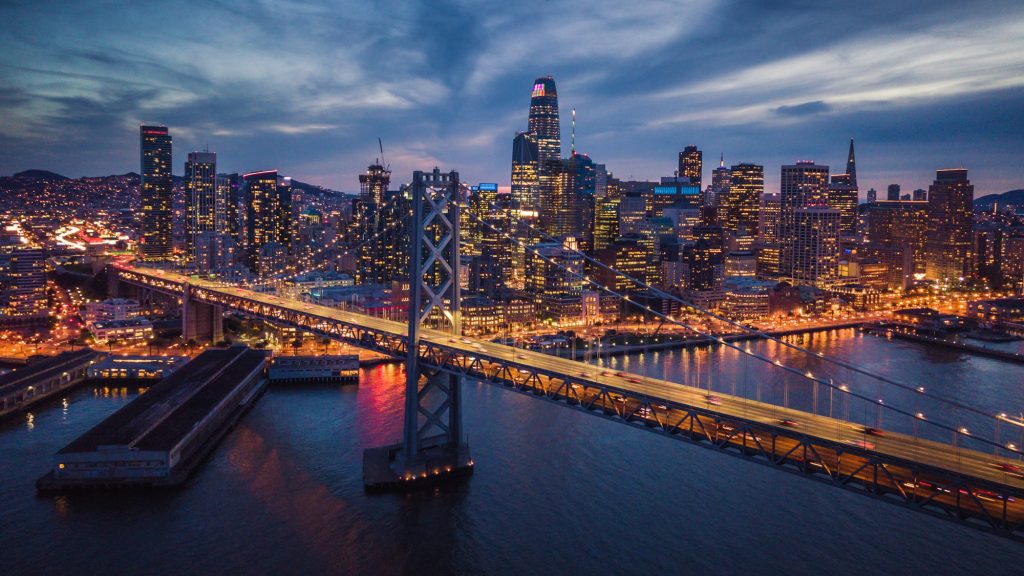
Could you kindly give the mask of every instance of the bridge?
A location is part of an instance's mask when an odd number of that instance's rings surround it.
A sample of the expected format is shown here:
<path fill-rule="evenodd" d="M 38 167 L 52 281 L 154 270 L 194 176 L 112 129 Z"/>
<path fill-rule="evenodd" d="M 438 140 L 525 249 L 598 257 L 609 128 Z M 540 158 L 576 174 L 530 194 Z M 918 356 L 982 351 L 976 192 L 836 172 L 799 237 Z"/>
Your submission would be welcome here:
<path fill-rule="evenodd" d="M 1024 469 L 1013 462 L 1018 447 L 989 442 L 979 445 L 992 453 L 966 446 L 956 438 L 970 436 L 966 429 L 954 431 L 952 444 L 922 437 L 914 434 L 868 428 L 864 424 L 766 402 L 632 373 L 459 335 L 457 308 L 440 312 L 454 321 L 441 330 L 437 326 L 438 310 L 459 299 L 450 277 L 428 291 L 424 307 L 414 281 L 410 320 L 408 324 L 332 308 L 161 269 L 116 262 L 110 270 L 113 280 L 181 299 L 185 326 L 200 337 L 215 338 L 222 310 L 230 310 L 282 326 L 288 326 L 407 361 L 406 419 L 402 444 L 387 449 L 383 483 L 409 485 L 469 469 L 474 464 L 462 442 L 460 380 L 469 379 L 484 382 L 771 467 L 823 483 L 1016 539 L 1024 541 Z M 413 277 L 418 278 L 436 262 L 440 247 L 453 244 L 417 226 L 413 254 L 419 254 L 427 235 L 433 239 Z M 429 222 L 421 210 L 441 213 L 446 209 L 437 195 L 416 206 L 416 218 Z M 419 194 L 440 188 L 435 172 L 435 186 L 424 185 L 422 173 L 416 173 Z M 364 459 L 364 467 L 381 466 Z"/>

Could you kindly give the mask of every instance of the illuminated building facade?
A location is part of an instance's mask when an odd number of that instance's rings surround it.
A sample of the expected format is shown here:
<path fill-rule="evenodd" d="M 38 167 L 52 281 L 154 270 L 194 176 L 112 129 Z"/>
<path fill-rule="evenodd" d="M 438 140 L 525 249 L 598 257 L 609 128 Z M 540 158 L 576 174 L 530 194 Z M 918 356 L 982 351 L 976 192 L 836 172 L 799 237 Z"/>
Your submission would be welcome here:
<path fill-rule="evenodd" d="M 289 179 L 279 178 L 277 170 L 270 170 L 245 174 L 243 178 L 245 191 L 246 221 L 246 247 L 250 268 L 261 275 L 267 267 L 260 268 L 261 250 L 265 244 L 272 243 L 287 247 L 291 237 L 291 188 Z"/>
<path fill-rule="evenodd" d="M 559 206 L 558 196 L 565 195 L 564 186 L 561 192 L 556 190 L 562 173 L 560 123 L 557 93 L 554 79 L 550 76 L 536 78 L 532 91 L 528 121 L 528 130 L 536 143 L 538 184 L 537 193 L 542 228 L 547 232 L 557 236 L 558 220 L 545 212 L 551 207 Z"/>
<path fill-rule="evenodd" d="M 857 186 L 851 182 L 850 174 L 837 174 L 832 176 L 828 191 L 828 206 L 839 211 L 841 218 L 840 227 L 842 236 L 852 236 L 856 234 L 858 200 L 859 192 Z"/>
<path fill-rule="evenodd" d="M 801 248 L 804 252 L 797 256 L 797 211 L 804 208 L 815 207 L 828 207 L 829 166 L 816 165 L 813 161 L 800 161 L 793 165 L 785 165 L 781 167 L 780 216 L 779 241 L 780 245 L 780 268 L 783 276 L 793 278 L 819 275 L 806 268 L 811 265 L 804 261 L 810 248 L 805 245 Z M 811 225 L 818 215 L 817 211 L 804 216 L 804 225 Z M 829 269 L 832 264 L 825 264 L 825 270 Z M 810 232 L 805 229 L 800 232 Z M 838 245 L 836 247 L 838 259 Z"/>
<path fill-rule="evenodd" d="M 794 213 L 792 252 L 792 270 L 791 275 L 797 283 L 822 287 L 837 279 L 840 250 L 839 242 L 840 214 L 837 210 L 823 206 L 809 206 L 796 209 Z"/>
<path fill-rule="evenodd" d="M 660 276 L 658 265 L 649 249 L 643 243 L 644 237 L 639 234 L 626 234 L 616 239 L 610 246 L 601 250 L 595 251 L 595 259 L 609 267 L 624 274 L 615 274 L 602 267 L 596 268 L 595 273 L 596 281 L 602 285 L 607 286 L 620 293 L 624 293 L 642 289 L 642 287 L 627 279 L 624 275 L 632 277 L 644 282 L 650 282 Z"/>
<path fill-rule="evenodd" d="M 720 157 L 720 165 L 714 169 L 712 173 L 711 196 L 705 199 L 705 203 L 719 205 L 724 195 L 728 193 L 731 182 L 731 171 L 724 163 L 724 155 Z"/>
<path fill-rule="evenodd" d="M 766 193 L 762 195 L 759 217 L 757 260 L 757 277 L 761 279 L 781 277 L 781 266 L 780 259 L 781 245 L 779 233 L 781 224 L 781 195 L 777 193 Z"/>
<path fill-rule="evenodd" d="M 598 250 L 608 247 L 619 235 L 619 206 L 622 198 L 617 195 L 607 195 L 595 199 L 593 234 L 593 249 Z"/>
<path fill-rule="evenodd" d="M 241 233 L 242 229 L 241 214 L 239 208 L 241 201 L 241 179 L 238 173 L 217 174 L 216 219 L 215 230 L 229 236 L 234 240 L 236 245 L 241 245 L 243 240 Z"/>
<path fill-rule="evenodd" d="M 172 258 L 173 179 L 172 174 L 172 139 L 166 126 L 140 126 L 142 235 L 140 248 L 142 259 L 148 261 L 166 261 Z"/>
<path fill-rule="evenodd" d="M 926 278 L 945 283 L 956 283 L 970 274 L 972 238 L 974 188 L 967 177 L 967 169 L 938 169 L 935 181 L 929 188 L 927 204 L 928 208 L 928 235 L 926 247 Z"/>
<path fill-rule="evenodd" d="M 196 241 L 198 236 L 204 232 L 217 230 L 218 213 L 216 163 L 216 152 L 190 152 L 185 165 L 186 200 L 185 216 L 186 261 L 193 264 L 196 260 Z M 219 208 L 224 209 L 224 202 Z M 223 221 L 224 215 L 218 216 Z"/>
<path fill-rule="evenodd" d="M 723 213 L 720 217 L 723 228 L 737 234 L 743 233 L 750 236 L 757 236 L 758 230 L 761 199 L 764 192 L 764 171 L 763 166 L 750 163 L 743 163 L 732 166 L 729 172 L 731 180 L 726 193 L 721 196 L 720 207 Z"/>
<path fill-rule="evenodd" d="M 700 188 L 702 187 L 702 151 L 698 149 L 696 145 L 688 145 L 679 153 L 678 162 L 678 176 L 688 178 L 690 183 Z"/>
<path fill-rule="evenodd" d="M 45 318 L 48 314 L 48 301 L 46 289 L 46 254 L 41 247 L 24 244 L 19 244 L 9 251 L 4 249 L 6 261 L 1 265 L 5 274 L 3 286 L 3 316 L 14 319 L 22 319 Z"/>

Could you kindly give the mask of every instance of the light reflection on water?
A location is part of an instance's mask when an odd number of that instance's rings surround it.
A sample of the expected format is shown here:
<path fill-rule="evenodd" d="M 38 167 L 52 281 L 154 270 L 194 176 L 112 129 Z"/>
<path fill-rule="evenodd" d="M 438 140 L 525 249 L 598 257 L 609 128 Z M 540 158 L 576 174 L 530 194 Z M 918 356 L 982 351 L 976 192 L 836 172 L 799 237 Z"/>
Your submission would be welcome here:
<path fill-rule="evenodd" d="M 1024 559 L 1021 545 L 791 475 L 487 385 L 465 385 L 466 427 L 478 467 L 467 483 L 408 495 L 366 496 L 361 483 L 361 450 L 398 440 L 401 423 L 403 371 L 399 364 L 364 369 L 360 386 L 273 387 L 181 491 L 81 494 L 41 498 L 34 496 L 33 480 L 45 471 L 55 451 L 135 395 L 85 389 L 70 395 L 67 408 L 39 407 L 33 431 L 12 422 L 0 424 L 0 547 L 5 551 L 5 573 L 64 574 L 103 571 L 111 573 L 334 573 L 338 574 L 467 573 L 757 573 L 828 574 L 953 574 L 1000 573 Z M 1019 386 L 1024 367 L 951 356 L 847 332 L 814 336 L 805 343 L 828 353 L 837 353 L 908 380 L 919 379 L 939 393 L 991 404 L 1022 404 Z M 760 381 L 761 395 L 777 393 L 784 382 L 726 352 L 671 351 L 611 360 L 634 371 L 685 379 L 697 361 L 715 367 L 713 388 L 731 392 L 730 375 Z M 758 384 L 738 383 L 736 392 L 757 394 Z"/>

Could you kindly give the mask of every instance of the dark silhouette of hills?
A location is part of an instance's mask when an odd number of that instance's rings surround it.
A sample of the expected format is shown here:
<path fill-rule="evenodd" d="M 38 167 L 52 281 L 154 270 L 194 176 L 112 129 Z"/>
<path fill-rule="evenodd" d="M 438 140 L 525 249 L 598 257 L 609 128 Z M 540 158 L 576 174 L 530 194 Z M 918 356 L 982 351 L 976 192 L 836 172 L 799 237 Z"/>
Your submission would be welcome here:
<path fill-rule="evenodd" d="M 975 208 L 991 208 L 994 203 L 1001 205 L 1007 205 L 1024 206 L 1024 189 L 1016 189 L 999 194 L 990 194 L 975 199 L 974 204 Z"/>

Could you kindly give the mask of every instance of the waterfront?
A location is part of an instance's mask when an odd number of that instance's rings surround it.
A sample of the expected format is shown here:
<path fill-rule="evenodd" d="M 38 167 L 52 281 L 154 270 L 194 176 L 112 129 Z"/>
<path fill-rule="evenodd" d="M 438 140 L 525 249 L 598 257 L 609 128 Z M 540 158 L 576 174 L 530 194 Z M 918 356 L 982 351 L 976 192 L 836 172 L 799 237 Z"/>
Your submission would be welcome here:
<path fill-rule="evenodd" d="M 606 420 L 481 384 L 466 385 L 466 425 L 478 465 L 468 484 L 404 496 L 363 494 L 361 472 L 362 449 L 396 440 L 401 426 L 401 366 L 383 365 L 364 370 L 360 387 L 272 387 L 184 490 L 164 493 L 88 494 L 36 498 L 33 483 L 49 464 L 52 453 L 123 403 L 129 391 L 106 396 L 88 387 L 26 419 L 0 424 L 0 542 L 12 573 L 396 573 L 636 573 L 659 572 L 832 574 L 969 573 L 1001 572 L 1024 557 L 1019 544 Z M 925 381 L 935 393 L 991 409 L 1024 405 L 1024 367 L 844 330 L 804 337 L 813 350 L 860 362 L 906 381 Z M 615 358 L 611 362 L 642 374 L 680 378 L 684 361 L 697 362 L 692 353 L 681 350 Z M 702 365 L 718 365 L 712 387 L 728 386 L 729 374 L 766 382 L 772 379 L 735 359 L 736 351 L 701 352 Z M 779 350 L 781 358 L 797 363 L 791 352 Z"/>

